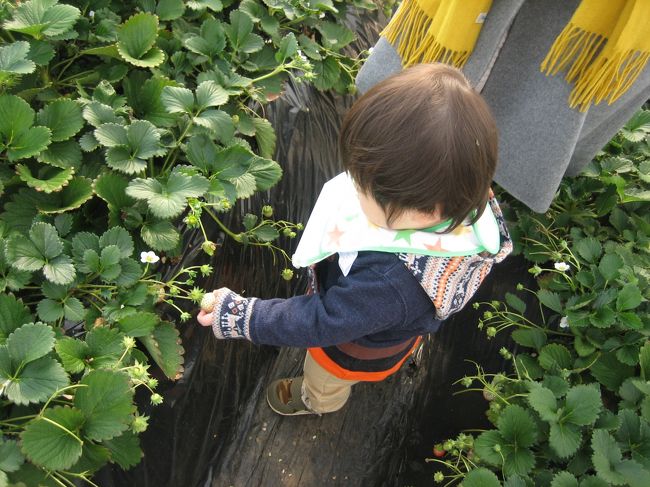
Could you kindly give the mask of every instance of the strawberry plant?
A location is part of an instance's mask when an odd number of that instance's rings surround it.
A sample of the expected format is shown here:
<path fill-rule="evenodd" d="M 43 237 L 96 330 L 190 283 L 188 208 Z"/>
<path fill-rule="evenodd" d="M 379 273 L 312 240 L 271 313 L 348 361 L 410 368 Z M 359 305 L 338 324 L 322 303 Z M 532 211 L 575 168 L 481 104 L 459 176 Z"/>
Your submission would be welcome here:
<path fill-rule="evenodd" d="M 496 428 L 480 433 L 469 442 L 465 435 L 449 442 L 456 455 L 444 462 L 449 473 L 436 472 L 435 481 L 451 483 L 461 480 L 465 487 L 546 485 L 560 487 L 650 486 L 650 249 L 650 172 L 649 160 L 650 111 L 640 110 L 577 179 L 564 181 L 549 212 L 537 216 L 512 201 L 512 219 L 518 222 L 511 227 L 518 249 L 531 263 L 530 272 L 537 277 L 539 289 L 516 288 L 519 292 L 532 293 L 539 304 L 539 313 L 527 313 L 525 301 L 510 292 L 504 302 L 481 303 L 485 311 L 479 325 L 490 338 L 508 329 L 517 347 L 512 350 L 501 348 L 501 355 L 511 363 L 511 371 L 487 375 L 477 363 L 477 373 L 460 381 L 468 390 L 481 391 L 490 402 L 487 415 Z"/>
<path fill-rule="evenodd" d="M 187 231 L 203 235 L 202 251 L 213 256 L 219 244 L 208 239 L 205 225 L 208 220 L 237 242 L 269 249 L 287 262 L 287 254 L 275 243 L 281 235 L 294 238 L 301 225 L 273 218 L 273 209 L 266 206 L 258 212 L 241 215 L 241 228 L 229 228 L 222 215 L 239 209 L 238 202 L 276 185 L 283 171 L 274 159 L 275 131 L 264 115 L 264 106 L 280 95 L 288 78 L 344 93 L 354 90 L 354 76 L 360 60 L 347 56 L 354 34 L 343 23 L 350 8 L 375 8 L 369 1 L 184 0 L 29 0 L 18 2 L 0 1 L 0 235 L 3 244 L 0 250 L 0 487 L 9 484 L 69 486 L 92 482 L 92 473 L 110 461 L 128 469 L 142 458 L 138 435 L 147 428 L 147 419 L 134 401 L 136 389 L 147 389 L 153 406 L 164 400 L 155 390 L 159 376 L 173 380 L 183 372 L 183 351 L 170 309 L 183 321 L 190 317 L 184 304 L 199 303 L 204 293 L 195 280 L 212 273 L 212 266 L 187 264 L 176 271 L 168 263 L 182 251 Z M 292 279 L 292 273 L 284 268 L 282 278 Z"/>

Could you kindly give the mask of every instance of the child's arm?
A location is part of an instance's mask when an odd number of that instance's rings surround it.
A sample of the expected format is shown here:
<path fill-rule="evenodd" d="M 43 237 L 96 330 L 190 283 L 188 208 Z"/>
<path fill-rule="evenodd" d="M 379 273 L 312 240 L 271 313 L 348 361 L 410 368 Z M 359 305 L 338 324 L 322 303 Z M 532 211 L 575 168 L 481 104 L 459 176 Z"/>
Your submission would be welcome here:
<path fill-rule="evenodd" d="M 325 294 L 303 295 L 285 299 L 273 299 L 245 298 L 224 287 L 214 292 L 217 298 L 213 313 L 200 312 L 197 319 L 204 326 L 212 326 L 216 338 L 245 338 L 259 344 L 302 347 L 325 346 L 343 343 L 389 328 L 403 326 L 409 318 L 409 311 L 423 312 L 430 309 L 431 303 L 421 299 L 422 290 L 413 278 L 404 283 L 366 267 L 354 271 L 327 290 Z M 420 310 L 407 305 L 409 294 L 418 298 Z M 411 290 L 411 281 L 416 287 Z"/>

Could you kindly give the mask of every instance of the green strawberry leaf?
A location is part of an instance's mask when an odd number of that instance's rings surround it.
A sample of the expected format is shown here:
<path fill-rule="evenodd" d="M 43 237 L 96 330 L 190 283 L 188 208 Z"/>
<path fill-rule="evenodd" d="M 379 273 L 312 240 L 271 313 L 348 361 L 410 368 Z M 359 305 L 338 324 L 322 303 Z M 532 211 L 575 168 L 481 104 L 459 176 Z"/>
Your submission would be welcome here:
<path fill-rule="evenodd" d="M 118 247 L 120 259 L 131 257 L 134 250 L 134 245 L 133 240 L 128 231 L 121 227 L 113 227 L 105 232 L 99 239 L 99 247 L 104 248 L 110 246 L 114 246 Z"/>
<path fill-rule="evenodd" d="M 540 352 L 539 359 L 540 364 L 545 370 L 566 369 L 570 369 L 572 365 L 572 360 L 571 355 L 568 349 L 562 345 L 554 343 L 543 346 Z"/>
<path fill-rule="evenodd" d="M 78 168 L 82 160 L 81 146 L 76 140 L 69 140 L 62 142 L 56 142 L 51 144 L 42 152 L 37 157 L 38 161 L 63 169 L 70 168 Z M 88 135 L 92 137 L 92 134 L 86 134 Z"/>
<path fill-rule="evenodd" d="M 46 179 L 35 178 L 28 167 L 19 163 L 16 167 L 16 171 L 21 180 L 25 182 L 29 186 L 40 192 L 50 193 L 60 191 L 63 187 L 69 183 L 73 176 L 75 171 L 73 167 L 62 169 L 55 171 L 50 171 L 49 177 Z"/>
<path fill-rule="evenodd" d="M 19 97 L 12 95 L 0 95 L 0 134 L 4 136 L 5 140 L 10 140 L 17 134 L 27 131 L 33 124 L 35 112 L 26 101 Z"/>
<path fill-rule="evenodd" d="M 199 35 L 189 35 L 184 41 L 185 47 L 196 54 L 207 56 L 211 60 L 224 50 L 226 42 L 225 31 L 222 23 L 212 18 L 208 18 L 202 23 Z"/>
<path fill-rule="evenodd" d="M 35 38 L 40 39 L 44 37 L 55 38 L 68 38 L 73 36 L 70 32 L 81 13 L 77 8 L 66 4 L 58 5 L 58 0 L 32 0 L 24 2 L 19 2 L 13 13 L 13 19 L 4 23 L 4 28 L 8 30 L 20 32 Z"/>
<path fill-rule="evenodd" d="M 539 350 L 546 344 L 547 338 L 546 333 L 542 330 L 535 328 L 523 329 L 525 328 L 519 328 L 512 332 L 512 339 L 517 343 L 523 346 L 533 348 Z"/>
<path fill-rule="evenodd" d="M 323 46 L 334 51 L 338 51 L 352 42 L 355 38 L 355 34 L 349 29 L 342 24 L 331 22 L 321 22 L 316 25 L 316 27 L 321 34 Z"/>
<path fill-rule="evenodd" d="M 269 159 L 274 156 L 276 143 L 276 134 L 270 122 L 266 119 L 255 117 L 251 120 L 255 128 L 255 136 L 260 155 L 265 158 Z"/>
<path fill-rule="evenodd" d="M 619 255 L 615 254 L 605 254 L 600 261 L 598 268 L 600 273 L 606 280 L 610 281 L 614 279 L 618 276 L 620 269 L 623 267 L 624 263 L 622 259 Z"/>
<path fill-rule="evenodd" d="M 189 8 L 195 10 L 203 10 L 207 9 L 211 10 L 215 12 L 219 12 L 223 9 L 223 5 L 221 0 L 190 0 L 186 2 L 186 3 Z"/>
<path fill-rule="evenodd" d="M 588 237 L 578 241 L 574 246 L 579 255 L 589 263 L 596 263 L 598 259 L 602 253 L 602 246 L 596 238 L 592 237 Z"/>
<path fill-rule="evenodd" d="M 340 67 L 335 58 L 330 56 L 321 61 L 315 61 L 313 64 L 313 70 L 315 77 L 312 84 L 318 89 L 322 91 L 332 89 L 339 79 L 340 75 Z"/>
<path fill-rule="evenodd" d="M 578 487 L 578 481 L 573 474 L 563 471 L 558 473 L 554 476 L 552 481 L 550 487 Z"/>
<path fill-rule="evenodd" d="M 208 136 L 204 134 L 199 134 L 190 138 L 190 139 L 186 146 L 186 155 L 190 163 L 201 170 L 205 175 L 209 175 L 215 171 L 214 161 L 215 161 L 218 150 L 216 146 Z"/>
<path fill-rule="evenodd" d="M 178 18 L 182 17 L 185 10 L 185 6 L 183 0 L 159 0 L 156 9 L 156 14 L 159 16 L 160 20 L 166 21 L 178 19 Z"/>
<path fill-rule="evenodd" d="M 69 99 L 61 99 L 51 102 L 38 112 L 37 119 L 38 124 L 49 128 L 51 132 L 51 140 L 55 142 L 66 140 L 75 135 L 80 131 L 84 124 L 81 107 L 77 102 Z"/>
<path fill-rule="evenodd" d="M 149 13 L 143 12 L 134 15 L 122 24 L 118 32 L 118 41 L 116 45 L 118 53 L 124 60 L 136 66 L 152 68 L 157 66 L 163 62 L 165 57 L 164 52 L 155 46 L 155 44 L 158 34 L 158 17 Z"/>
<path fill-rule="evenodd" d="M 170 113 L 182 113 L 191 114 L 193 110 L 195 101 L 193 93 L 187 88 L 171 86 L 165 86 L 162 91 L 161 100 L 164 107 Z"/>
<path fill-rule="evenodd" d="M 574 454 L 580 446 L 582 439 L 581 430 L 575 425 L 568 423 L 564 424 L 558 423 L 550 423 L 549 444 L 556 454 L 562 458 L 566 458 Z"/>
<path fill-rule="evenodd" d="M 624 311 L 637 308 L 643 300 L 639 287 L 633 283 L 629 283 L 624 285 L 622 289 L 619 291 L 616 302 L 616 309 L 619 311 Z"/>
<path fill-rule="evenodd" d="M 143 456 L 142 450 L 140 446 L 139 437 L 130 431 L 126 431 L 121 435 L 112 439 L 103 441 L 102 444 L 110 451 L 112 460 L 124 469 L 128 469 L 138 464 Z"/>
<path fill-rule="evenodd" d="M 543 305 L 561 314 L 563 312 L 563 308 L 561 300 L 559 294 L 545 289 L 541 289 L 536 293 L 539 300 Z"/>
<path fill-rule="evenodd" d="M 111 171 L 107 171 L 99 176 L 94 183 L 94 192 L 110 206 L 116 210 L 133 205 L 136 201 L 128 196 L 125 191 L 128 184 L 128 180 L 117 173 Z"/>
<path fill-rule="evenodd" d="M 21 452 L 18 444 L 16 441 L 7 439 L 0 438 L 0 471 L 7 472 L 13 472 L 19 469 L 24 462 L 24 457 Z"/>
<path fill-rule="evenodd" d="M 501 484 L 497 476 L 486 468 L 481 467 L 469 471 L 462 483 L 463 487 L 501 487 Z"/>
<path fill-rule="evenodd" d="M 45 127 L 37 126 L 28 129 L 15 135 L 11 143 L 7 147 L 7 156 L 10 161 L 14 161 L 26 158 L 31 157 L 45 150 L 50 143 L 50 130 Z"/>
<path fill-rule="evenodd" d="M 46 409 L 43 415 L 38 417 L 27 425 L 21 435 L 23 452 L 31 462 L 38 466 L 52 470 L 64 470 L 69 468 L 81 457 L 83 441 L 79 437 L 79 431 L 84 421 L 83 413 L 75 408 L 57 406 L 53 408 Z"/>
<path fill-rule="evenodd" d="M 172 173 L 165 183 L 151 177 L 146 179 L 137 178 L 130 182 L 126 190 L 127 194 L 133 198 L 145 200 L 152 213 L 158 218 L 172 218 L 178 216 L 185 208 L 187 204 L 186 199 L 192 197 L 200 197 L 209 189 L 209 181 L 200 175 L 188 176 L 178 173 Z"/>
<path fill-rule="evenodd" d="M 120 358 L 124 350 L 122 340 L 123 335 L 118 330 L 104 327 L 94 328 L 86 334 L 86 343 L 89 349 L 89 356 L 92 360 L 89 361 L 89 365 L 93 368 L 110 367 L 115 365 Z"/>
<path fill-rule="evenodd" d="M 98 441 L 110 439 L 120 435 L 128 428 L 136 409 L 133 403 L 133 391 L 129 384 L 129 378 L 126 373 L 101 369 L 92 371 L 81 380 L 80 384 L 87 386 L 78 389 L 75 396 L 74 404 L 82 413 L 85 418 L 83 429 L 84 435 L 93 440 Z"/>
<path fill-rule="evenodd" d="M 180 241 L 180 235 L 171 222 L 168 221 L 146 222 L 141 228 L 141 236 L 144 242 L 154 250 L 165 251 L 171 250 L 177 247 Z"/>
<path fill-rule="evenodd" d="M 4 393 L 11 402 L 20 405 L 43 402 L 69 383 L 68 377 L 63 368 L 57 361 L 49 357 L 43 357 L 30 362 L 19 370 L 12 365 L 12 361 L 6 346 L 0 346 L 0 381 L 4 386 Z"/>
<path fill-rule="evenodd" d="M 616 467 L 622 462 L 622 454 L 618 445 L 612 436 L 605 430 L 593 430 L 591 445 L 593 452 L 592 458 L 593 464 L 599 477 L 614 485 L 620 485 L 626 483 L 622 474 L 616 472 Z"/>
<path fill-rule="evenodd" d="M 616 357 L 614 353 L 602 353 L 590 369 L 591 374 L 602 384 L 607 388 L 613 391 L 617 390 L 625 379 L 634 375 L 634 367 L 621 363 Z"/>
<path fill-rule="evenodd" d="M 37 312 L 39 317 L 42 321 L 50 323 L 56 321 L 60 319 L 64 316 L 64 306 L 62 302 L 53 300 L 54 299 L 45 298 L 38 303 L 37 308 Z"/>
<path fill-rule="evenodd" d="M 501 449 L 504 443 L 504 440 L 498 430 L 490 430 L 482 433 L 478 436 L 474 442 L 474 451 L 482 460 L 491 465 L 500 467 L 503 463 L 504 460 L 501 452 L 496 450 L 495 447 Z"/>
<path fill-rule="evenodd" d="M 57 192 L 49 194 L 38 194 L 36 197 L 36 206 L 41 213 L 48 214 L 57 214 L 76 209 L 80 207 L 85 202 L 92 198 L 93 194 L 92 182 L 89 178 L 81 177 L 73 177 L 63 189 Z"/>
<path fill-rule="evenodd" d="M 168 378 L 174 380 L 178 378 L 183 370 L 183 356 L 184 350 L 180 343 L 179 333 L 177 328 L 172 324 L 167 322 L 163 322 L 154 329 L 153 333 L 147 336 L 143 336 L 139 338 L 145 346 L 152 357 Z"/>
<path fill-rule="evenodd" d="M 140 312 L 135 314 L 130 315 L 118 320 L 118 326 L 122 332 L 129 336 L 136 337 L 146 336 L 151 334 L 160 322 L 159 318 L 155 313 L 145 312 Z"/>
<path fill-rule="evenodd" d="M 92 101 L 85 106 L 82 113 L 83 118 L 91 125 L 97 128 L 105 124 L 115 124 L 120 125 L 124 120 L 117 116 L 113 108 L 110 106 L 97 101 Z"/>
<path fill-rule="evenodd" d="M 294 57 L 298 52 L 298 42 L 293 32 L 291 32 L 281 39 L 278 49 L 275 55 L 275 58 L 278 63 L 283 63 L 285 59 Z"/>
<path fill-rule="evenodd" d="M 531 406 L 540 416 L 543 420 L 551 422 L 557 421 L 558 415 L 557 411 L 558 409 L 556 397 L 552 390 L 538 385 L 535 383 L 531 383 L 532 388 L 528 396 L 528 401 Z"/>
<path fill-rule="evenodd" d="M 589 385 L 580 385 L 570 388 L 566 396 L 566 401 L 563 415 L 560 421 L 566 421 L 578 425 L 585 426 L 593 424 L 600 414 L 602 407 L 601 394 L 597 384 L 591 384 Z"/>
<path fill-rule="evenodd" d="M 536 430 L 536 425 L 533 419 L 527 410 L 517 405 L 509 405 L 502 412 L 497 423 L 498 428 L 505 441 L 513 445 L 517 449 L 531 447 L 535 442 L 537 437 Z"/>
<path fill-rule="evenodd" d="M 199 111 L 202 111 L 209 107 L 219 106 L 228 102 L 229 95 L 226 90 L 210 79 L 199 84 L 195 92 L 196 100 L 196 104 Z"/>
<path fill-rule="evenodd" d="M 0 345 L 5 344 L 7 337 L 13 332 L 24 324 L 33 321 L 33 318 L 28 307 L 24 305 L 22 301 L 18 300 L 12 295 L 3 294 L 0 294 Z"/>
<path fill-rule="evenodd" d="M 145 78 L 143 73 L 139 72 L 134 72 L 124 81 L 124 88 L 127 99 L 137 118 L 149 121 L 159 127 L 169 127 L 174 125 L 178 121 L 176 116 L 167 112 L 161 99 L 163 91 L 166 86 L 172 86 L 176 83 L 160 76 L 156 76 L 149 78 Z"/>
<path fill-rule="evenodd" d="M 259 227 L 252 232 L 252 235 L 256 237 L 259 240 L 263 242 L 270 242 L 275 240 L 279 237 L 279 233 L 276 228 L 269 224 L 264 224 Z"/>
<path fill-rule="evenodd" d="M 236 51 L 240 50 L 243 45 L 245 45 L 253 30 L 253 21 L 250 15 L 240 10 L 232 10 L 229 15 L 230 23 L 224 27 L 228 38 L 234 50 Z"/>
<path fill-rule="evenodd" d="M 30 50 L 30 44 L 25 41 L 18 41 L 4 46 L 0 46 L 0 82 L 6 78 L 7 74 L 26 74 L 31 73 L 36 69 L 36 64 L 27 57 Z"/>
<path fill-rule="evenodd" d="M 9 355 L 15 364 L 23 364 L 31 362 L 48 354 L 54 348 L 54 332 L 51 327 L 42 323 L 28 323 L 17 329 L 7 338 L 6 345 Z"/>
<path fill-rule="evenodd" d="M 85 370 L 86 364 L 86 360 L 90 354 L 90 350 L 87 344 L 83 341 L 69 337 L 65 337 L 58 340 L 55 345 L 55 349 L 62 362 L 64 369 L 70 373 L 79 373 Z"/>
<path fill-rule="evenodd" d="M 57 284 L 69 284 L 73 282 L 76 276 L 76 270 L 69 256 L 65 255 L 61 255 L 48 261 L 43 267 L 43 272 L 46 278 L 50 281 Z"/>

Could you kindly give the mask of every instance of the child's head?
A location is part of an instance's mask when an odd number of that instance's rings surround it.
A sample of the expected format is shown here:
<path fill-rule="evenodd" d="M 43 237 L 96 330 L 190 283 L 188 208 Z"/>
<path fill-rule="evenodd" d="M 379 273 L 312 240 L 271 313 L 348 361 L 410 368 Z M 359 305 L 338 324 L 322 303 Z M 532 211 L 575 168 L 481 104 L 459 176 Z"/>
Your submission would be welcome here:
<path fill-rule="evenodd" d="M 398 228 L 423 223 L 410 228 L 427 227 L 441 220 L 452 219 L 452 229 L 468 217 L 478 218 L 485 207 L 497 159 L 497 128 L 488 106 L 459 70 L 437 63 L 413 66 L 377 84 L 357 101 L 346 115 L 341 129 L 340 147 L 343 164 L 358 186 L 365 213 L 378 211 L 383 214 L 385 224 L 370 220 L 383 226 Z"/>

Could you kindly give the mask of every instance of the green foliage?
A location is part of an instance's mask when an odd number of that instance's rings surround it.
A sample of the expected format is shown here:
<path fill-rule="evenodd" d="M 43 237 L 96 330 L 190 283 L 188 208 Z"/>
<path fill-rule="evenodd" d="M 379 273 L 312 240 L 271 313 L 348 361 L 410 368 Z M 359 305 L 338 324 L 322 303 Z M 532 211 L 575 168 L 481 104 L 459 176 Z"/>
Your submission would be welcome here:
<path fill-rule="evenodd" d="M 515 201 L 511 201 L 510 228 L 515 239 L 515 249 L 531 262 L 530 272 L 538 278 L 539 289 L 516 288 L 530 294 L 539 304 L 540 315 L 525 312 L 531 307 L 515 294 L 507 294 L 504 302 L 483 303 L 486 310 L 479 326 L 487 330 L 488 338 L 510 328 L 514 342 L 533 351 L 515 353 L 503 347 L 501 355 L 512 362 L 512 370 L 489 376 L 477 364 L 477 374 L 460 381 L 466 385 L 482 383 L 484 395 L 492 401 L 487 414 L 495 429 L 486 430 L 473 441 L 454 441 L 458 459 L 448 461 L 465 467 L 450 477 L 463 480 L 462 485 L 480 478 L 481 485 L 548 485 L 558 487 L 650 486 L 650 304 L 650 253 L 650 181 L 649 148 L 650 111 L 640 110 L 579 177 L 564 181 L 550 210 L 544 215 L 535 215 Z M 513 452 L 508 425 L 513 422 L 523 430 L 537 432 Z"/>
<path fill-rule="evenodd" d="M 84 481 L 109 461 L 128 469 L 142 458 L 138 437 L 147 421 L 135 408 L 135 389 L 144 387 L 153 393 L 157 382 L 149 373 L 149 366 L 173 381 L 183 373 L 183 349 L 176 326 L 159 318 L 159 303 L 189 317 L 179 303 L 197 302 L 196 276 L 205 266 L 187 265 L 164 278 L 182 248 L 185 228 L 203 233 L 207 218 L 240 243 L 265 247 L 289 259 L 275 244 L 281 234 L 293 239 L 300 226 L 272 219 L 268 211 L 236 233 L 223 224 L 220 214 L 232 209 L 242 199 L 275 186 L 283 172 L 274 159 L 276 136 L 263 107 L 278 96 L 288 78 L 347 94 L 361 62 L 340 52 L 355 39 L 343 21 L 354 8 L 375 8 L 372 4 L 357 1 L 289 2 L 199 0 L 117 1 L 32 0 L 0 4 L 0 237 L 0 485 L 70 485 Z M 206 240 L 201 247 L 212 256 L 218 244 Z M 620 306 L 631 311 L 633 295 Z M 317 71 L 327 70 L 327 78 L 315 78 Z"/>

